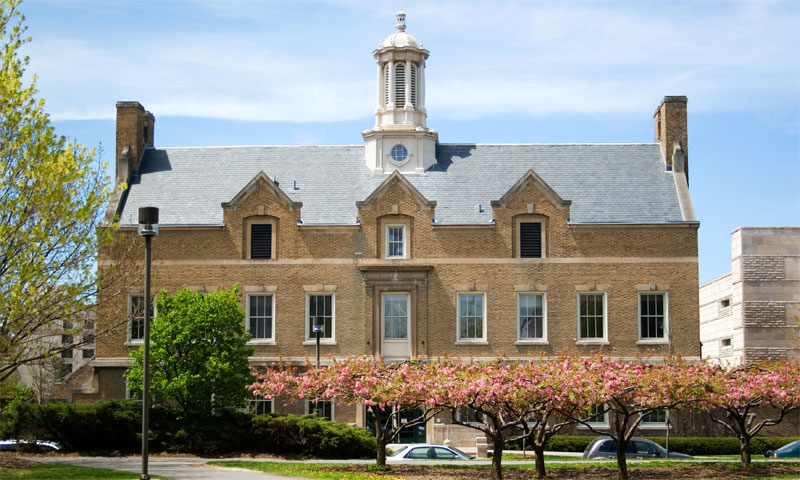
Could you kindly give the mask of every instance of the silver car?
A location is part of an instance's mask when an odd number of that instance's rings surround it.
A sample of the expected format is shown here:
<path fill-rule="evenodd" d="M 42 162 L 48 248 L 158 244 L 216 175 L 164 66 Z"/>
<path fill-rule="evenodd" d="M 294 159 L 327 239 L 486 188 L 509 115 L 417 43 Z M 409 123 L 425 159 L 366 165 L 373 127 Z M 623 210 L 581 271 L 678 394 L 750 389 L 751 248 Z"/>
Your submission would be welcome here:
<path fill-rule="evenodd" d="M 392 463 L 398 463 L 407 461 L 424 460 L 468 460 L 472 458 L 467 454 L 453 447 L 441 445 L 425 444 L 412 444 L 405 447 L 387 458 L 387 462 Z"/>
<path fill-rule="evenodd" d="M 634 438 L 627 444 L 626 454 L 626 458 L 635 459 L 670 458 L 681 458 L 688 459 L 694 457 L 684 454 L 670 451 L 668 457 L 666 450 L 660 445 L 650 440 L 639 438 Z M 609 437 L 600 437 L 593 440 L 586 448 L 583 454 L 583 459 L 610 458 L 617 459 L 617 442 Z"/>

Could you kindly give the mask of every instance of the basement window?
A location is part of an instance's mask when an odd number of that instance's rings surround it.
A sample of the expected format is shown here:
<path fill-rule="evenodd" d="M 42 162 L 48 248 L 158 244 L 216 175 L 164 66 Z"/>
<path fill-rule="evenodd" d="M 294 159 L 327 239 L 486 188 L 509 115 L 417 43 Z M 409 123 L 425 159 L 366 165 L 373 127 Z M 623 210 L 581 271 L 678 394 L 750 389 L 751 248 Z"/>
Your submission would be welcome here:
<path fill-rule="evenodd" d="M 728 338 L 721 339 L 721 347 L 725 348 L 733 346 L 732 345 L 732 340 L 730 337 Z"/>

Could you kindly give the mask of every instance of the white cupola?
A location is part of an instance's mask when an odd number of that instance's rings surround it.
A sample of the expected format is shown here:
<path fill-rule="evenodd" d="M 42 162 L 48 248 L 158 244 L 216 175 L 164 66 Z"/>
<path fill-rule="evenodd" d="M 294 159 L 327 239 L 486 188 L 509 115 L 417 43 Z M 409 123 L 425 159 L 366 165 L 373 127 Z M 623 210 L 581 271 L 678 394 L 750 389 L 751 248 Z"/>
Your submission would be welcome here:
<path fill-rule="evenodd" d="M 405 14 L 402 10 L 397 13 L 396 31 L 385 39 L 373 53 L 377 63 L 377 105 L 375 113 L 376 121 L 374 128 L 363 132 L 366 164 L 376 173 L 390 173 L 397 170 L 403 173 L 422 173 L 435 163 L 435 147 L 438 139 L 436 131 L 427 128 L 425 104 L 425 61 L 430 54 L 414 36 L 406 32 Z"/>

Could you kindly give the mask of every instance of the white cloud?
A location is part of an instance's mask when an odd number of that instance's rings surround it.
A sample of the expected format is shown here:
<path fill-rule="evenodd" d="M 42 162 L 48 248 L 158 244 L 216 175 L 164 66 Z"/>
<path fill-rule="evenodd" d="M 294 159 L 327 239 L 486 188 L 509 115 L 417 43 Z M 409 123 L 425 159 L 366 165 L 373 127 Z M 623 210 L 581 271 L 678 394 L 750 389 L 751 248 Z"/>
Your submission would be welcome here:
<path fill-rule="evenodd" d="M 694 111 L 773 108 L 798 102 L 800 71 L 800 34 L 796 33 L 800 7 L 790 2 L 730 2 L 552 3 L 511 2 L 500 4 L 482 2 L 420 3 L 407 6 L 409 30 L 429 47 L 427 107 L 432 120 L 438 117 L 477 117 L 510 113 L 529 115 L 560 113 L 614 113 L 650 110 L 663 95 L 688 94 Z M 245 4 L 199 1 L 184 4 L 197 17 L 200 27 L 181 29 L 181 23 L 149 27 L 144 15 L 137 34 L 98 38 L 87 29 L 61 29 L 38 36 L 28 48 L 41 91 L 55 119 L 113 117 L 115 100 L 138 100 L 158 116 L 173 115 L 268 121 L 337 121 L 371 116 L 375 103 L 374 40 L 392 32 L 392 18 L 376 21 L 376 12 L 389 12 L 389 3 L 374 7 L 349 1 L 294 7 L 267 1 L 249 9 Z"/>

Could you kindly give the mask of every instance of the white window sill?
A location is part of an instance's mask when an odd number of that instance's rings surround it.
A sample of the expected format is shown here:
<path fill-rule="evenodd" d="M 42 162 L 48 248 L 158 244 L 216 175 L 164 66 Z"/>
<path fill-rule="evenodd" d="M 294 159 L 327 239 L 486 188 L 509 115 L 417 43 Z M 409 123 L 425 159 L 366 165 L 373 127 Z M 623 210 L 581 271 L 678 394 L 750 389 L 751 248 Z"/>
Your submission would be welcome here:
<path fill-rule="evenodd" d="M 277 345 L 277 344 L 274 339 L 252 339 L 247 342 L 247 344 L 252 345 Z"/>
<path fill-rule="evenodd" d="M 389 257 L 388 256 L 384 258 L 387 260 L 404 260 L 407 258 L 403 256 L 402 257 L 400 256 Z"/>
<path fill-rule="evenodd" d="M 539 340 L 517 340 L 516 345 L 549 345 L 549 343 L 546 339 L 543 339 Z"/>
<path fill-rule="evenodd" d="M 641 339 L 637 341 L 637 345 L 667 345 L 670 343 L 668 339 L 662 339 L 658 338 L 660 339 Z"/>
<path fill-rule="evenodd" d="M 663 430 L 667 429 L 667 424 L 665 423 L 652 423 L 648 424 L 640 423 L 639 428 L 642 430 Z M 670 424 L 670 428 L 671 430 L 671 426 Z"/>
<path fill-rule="evenodd" d="M 337 344 L 335 340 L 336 339 L 322 339 L 321 337 L 320 341 L 320 345 L 335 345 Z M 316 339 L 306 339 L 303 343 L 303 345 L 316 345 Z"/>
<path fill-rule="evenodd" d="M 478 339 L 474 340 L 457 340 L 454 345 L 487 345 L 490 343 L 486 340 L 482 339 Z"/>
<path fill-rule="evenodd" d="M 141 346 L 144 344 L 144 340 L 129 340 L 125 342 L 125 346 Z"/>
<path fill-rule="evenodd" d="M 592 428 L 599 429 L 609 429 L 611 425 L 607 424 L 589 424 Z M 581 430 L 587 430 L 590 428 L 587 426 L 582 424 L 578 424 L 577 428 Z"/>
<path fill-rule="evenodd" d="M 609 345 L 610 343 L 609 341 L 602 339 L 586 339 L 582 340 L 577 340 L 576 344 L 579 345 Z"/>

